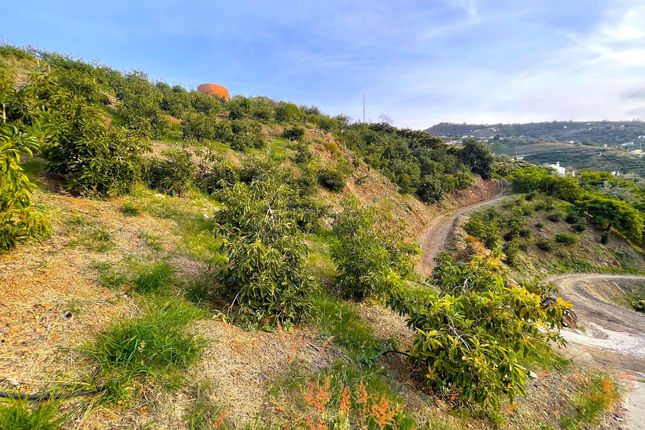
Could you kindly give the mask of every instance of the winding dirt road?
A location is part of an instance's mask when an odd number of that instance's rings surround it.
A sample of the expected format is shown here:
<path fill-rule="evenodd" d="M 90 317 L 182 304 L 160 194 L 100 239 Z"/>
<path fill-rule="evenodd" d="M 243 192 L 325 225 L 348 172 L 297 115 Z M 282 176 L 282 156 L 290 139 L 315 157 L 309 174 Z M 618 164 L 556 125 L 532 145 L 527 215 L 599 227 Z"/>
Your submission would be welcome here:
<path fill-rule="evenodd" d="M 434 218 L 430 224 L 420 236 L 419 244 L 422 249 L 422 256 L 417 266 L 417 272 L 425 276 L 430 276 L 435 265 L 434 259 L 445 247 L 458 217 L 474 211 L 484 206 L 493 204 L 505 198 L 507 195 L 503 194 L 503 190 L 500 189 L 499 193 L 489 199 L 470 205 L 461 207 L 454 211 L 440 215 L 439 217 Z"/>
<path fill-rule="evenodd" d="M 614 288 L 623 293 L 620 283 L 642 281 L 645 285 L 645 276 L 578 273 L 554 276 L 547 279 L 557 285 L 563 298 L 571 302 L 584 329 L 566 329 L 561 333 L 569 343 L 567 350 L 579 360 L 586 361 L 610 371 L 617 371 L 627 389 L 627 393 L 623 406 L 625 410 L 625 429 L 634 430 L 645 430 L 645 368 L 645 315 L 618 305 L 609 300 L 606 294 L 608 288 Z M 417 272 L 427 276 L 431 274 L 435 264 L 434 259 L 445 247 L 454 229 L 458 217 L 472 212 L 484 206 L 493 204 L 507 197 L 501 192 L 493 197 L 443 214 L 433 220 L 420 237 L 419 242 L 422 248 L 422 256 L 417 266 Z"/>
<path fill-rule="evenodd" d="M 562 331 L 563 336 L 569 343 L 568 351 L 578 358 L 589 361 L 601 366 L 607 370 L 617 370 L 627 389 L 627 395 L 623 405 L 625 409 L 625 428 L 635 430 L 645 429 L 645 363 L 645 315 L 617 305 L 608 300 L 606 295 L 607 289 L 615 289 L 623 293 L 621 283 L 638 281 L 645 285 L 645 276 L 594 274 L 581 273 L 556 276 L 547 279 L 558 286 L 561 295 L 573 304 L 579 319 L 584 327 L 584 331 L 568 329 Z"/>

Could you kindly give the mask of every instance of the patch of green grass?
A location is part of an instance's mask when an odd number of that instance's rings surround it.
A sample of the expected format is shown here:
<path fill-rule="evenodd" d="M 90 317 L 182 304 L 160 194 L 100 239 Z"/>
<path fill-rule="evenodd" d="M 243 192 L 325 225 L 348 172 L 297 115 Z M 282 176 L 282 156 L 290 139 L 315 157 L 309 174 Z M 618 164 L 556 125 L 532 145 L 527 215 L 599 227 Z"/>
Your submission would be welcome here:
<path fill-rule="evenodd" d="M 150 381 L 163 383 L 171 388 L 177 387 L 183 380 L 182 371 L 189 367 L 198 357 L 203 345 L 203 341 L 186 330 L 191 321 L 202 318 L 203 312 L 194 306 L 182 300 L 166 298 L 162 301 L 151 302 L 143 314 L 134 319 L 115 322 L 94 341 L 85 345 L 84 349 L 88 355 L 95 360 L 100 369 L 99 378 L 104 381 L 105 386 L 104 401 L 112 401 L 127 398 L 131 395 L 135 384 Z"/>
<path fill-rule="evenodd" d="M 54 402 L 43 402 L 30 405 L 27 401 L 5 400 L 0 401 L 0 429 L 13 430 L 57 430 L 64 423 L 65 419 L 59 412 L 59 406 Z"/>
<path fill-rule="evenodd" d="M 149 265 L 141 267 L 139 272 L 134 279 L 133 284 L 135 291 L 142 294 L 167 291 L 169 287 L 174 286 L 177 282 L 176 271 L 173 266 L 166 262 L 157 262 Z"/>
<path fill-rule="evenodd" d="M 575 401 L 574 410 L 561 418 L 561 427 L 566 430 L 582 430 L 598 424 L 603 413 L 607 412 L 620 398 L 618 388 L 618 384 L 610 376 L 601 374 L 594 377 L 591 382 Z"/>
<path fill-rule="evenodd" d="M 139 232 L 139 236 L 146 244 L 148 246 L 153 250 L 160 253 L 163 249 L 161 238 L 159 236 L 143 231 Z"/>
<path fill-rule="evenodd" d="M 335 344 L 341 347 L 355 360 L 359 363 L 371 364 L 379 357 L 382 351 L 389 348 L 376 339 L 370 327 L 363 321 L 350 304 L 328 298 L 321 297 L 314 300 L 313 320 L 323 336 L 329 336 Z"/>
<path fill-rule="evenodd" d="M 117 270 L 112 263 L 106 262 L 97 262 L 90 267 L 98 272 L 98 279 L 99 285 L 105 288 L 112 289 L 117 289 L 123 286 L 127 281 L 127 276 Z"/>
<path fill-rule="evenodd" d="M 120 211 L 125 215 L 135 217 L 133 216 L 138 216 L 141 212 L 139 208 L 131 203 L 127 202 L 120 207 Z"/>
<path fill-rule="evenodd" d="M 211 218 L 213 212 L 221 205 L 204 194 L 193 190 L 189 190 L 181 196 L 174 197 L 158 194 L 140 185 L 135 188 L 131 196 L 133 203 L 151 215 L 160 218 L 173 220 L 177 225 L 175 233 L 180 236 L 179 245 L 179 251 L 193 258 L 210 263 L 218 263 L 222 257 L 214 251 L 217 247 L 218 241 L 213 234 L 213 226 Z"/>

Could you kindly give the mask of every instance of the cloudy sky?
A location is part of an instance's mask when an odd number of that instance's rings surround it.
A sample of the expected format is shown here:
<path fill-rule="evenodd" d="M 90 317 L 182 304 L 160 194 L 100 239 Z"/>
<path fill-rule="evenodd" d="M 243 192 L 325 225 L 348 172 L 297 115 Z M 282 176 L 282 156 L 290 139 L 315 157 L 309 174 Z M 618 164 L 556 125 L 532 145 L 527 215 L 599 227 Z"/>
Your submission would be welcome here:
<path fill-rule="evenodd" d="M 489 123 L 557 120 L 645 119 L 645 0 L 524 0 L 306 1 L 237 0 L 229 1 L 132 1 L 114 0 L 109 2 L 20 0 L 2 7 L 7 18 L 0 29 L 0 41 L 16 45 L 30 45 L 105 64 L 123 70 L 142 69 L 153 79 L 191 87 L 205 81 L 223 83 L 235 94 L 262 95 L 319 107 L 325 112 L 359 118 L 362 110 L 362 94 L 366 94 L 369 118 L 377 121 L 384 114 L 400 126 L 424 128 L 440 121 Z"/>

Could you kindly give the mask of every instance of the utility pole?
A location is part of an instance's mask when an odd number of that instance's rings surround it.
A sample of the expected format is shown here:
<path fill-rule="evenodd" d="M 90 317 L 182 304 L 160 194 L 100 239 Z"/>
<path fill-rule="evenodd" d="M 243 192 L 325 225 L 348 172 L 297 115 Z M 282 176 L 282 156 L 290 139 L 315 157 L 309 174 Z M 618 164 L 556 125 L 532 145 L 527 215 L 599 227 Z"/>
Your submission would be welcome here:
<path fill-rule="evenodd" d="M 365 97 L 365 93 L 363 93 L 363 123 L 367 122 L 366 121 L 366 106 Z"/>

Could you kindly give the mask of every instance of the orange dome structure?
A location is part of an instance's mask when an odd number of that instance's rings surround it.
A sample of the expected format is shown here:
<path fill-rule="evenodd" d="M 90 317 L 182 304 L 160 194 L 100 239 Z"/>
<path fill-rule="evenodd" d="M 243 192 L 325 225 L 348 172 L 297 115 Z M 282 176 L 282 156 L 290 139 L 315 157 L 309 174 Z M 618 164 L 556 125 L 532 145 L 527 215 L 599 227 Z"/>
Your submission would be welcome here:
<path fill-rule="evenodd" d="M 217 84 L 211 83 L 205 83 L 198 86 L 197 89 L 201 93 L 222 98 L 228 101 L 230 98 L 228 90 L 223 86 Z"/>

